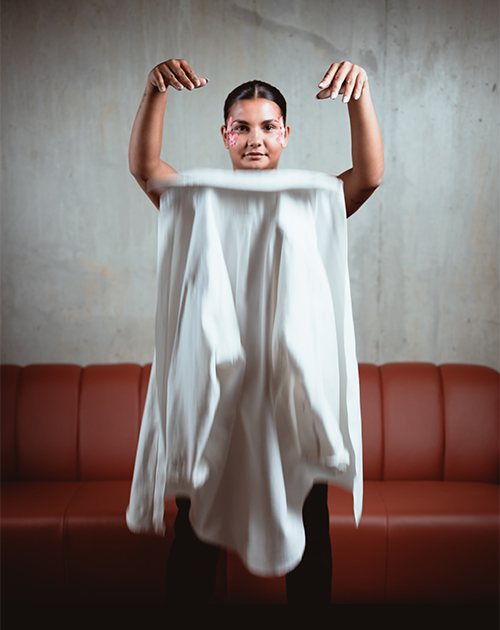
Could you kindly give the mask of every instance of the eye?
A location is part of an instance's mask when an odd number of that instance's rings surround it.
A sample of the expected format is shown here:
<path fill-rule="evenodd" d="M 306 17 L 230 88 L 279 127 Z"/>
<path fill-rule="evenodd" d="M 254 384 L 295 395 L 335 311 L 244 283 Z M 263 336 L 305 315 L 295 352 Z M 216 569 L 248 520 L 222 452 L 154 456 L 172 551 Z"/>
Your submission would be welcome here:
<path fill-rule="evenodd" d="M 237 125 L 234 130 L 237 131 L 246 131 L 248 128 L 244 125 Z"/>
<path fill-rule="evenodd" d="M 268 131 L 272 131 L 276 129 L 275 125 L 271 124 L 267 124 L 265 127 L 266 130 Z"/>

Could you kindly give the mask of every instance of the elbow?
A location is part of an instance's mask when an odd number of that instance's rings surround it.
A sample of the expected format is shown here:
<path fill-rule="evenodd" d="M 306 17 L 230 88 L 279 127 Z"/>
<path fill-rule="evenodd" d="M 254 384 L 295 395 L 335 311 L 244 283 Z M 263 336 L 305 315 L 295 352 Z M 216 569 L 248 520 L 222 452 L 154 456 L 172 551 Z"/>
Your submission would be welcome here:
<path fill-rule="evenodd" d="M 139 164 L 130 156 L 129 157 L 129 171 L 134 178 L 137 179 L 144 179 L 142 171 L 145 169 L 141 169 Z"/>
<path fill-rule="evenodd" d="M 373 192 L 378 188 L 380 187 L 383 181 L 383 173 L 381 173 L 380 176 L 377 177 L 373 179 L 371 186 L 372 192 Z"/>
<path fill-rule="evenodd" d="M 137 178 L 139 174 L 139 170 L 137 165 L 135 161 L 131 155 L 129 153 L 128 163 L 129 167 L 129 171 L 133 177 L 134 176 L 137 180 Z"/>
<path fill-rule="evenodd" d="M 134 178 L 138 181 L 147 181 L 151 175 L 153 168 L 150 160 L 145 160 L 141 153 L 131 147 L 129 147 L 128 159 L 129 171 Z"/>
<path fill-rule="evenodd" d="M 380 187 L 383 181 L 384 171 L 384 165 L 382 164 L 377 170 L 370 174 L 370 176 L 364 183 L 363 187 L 363 191 L 372 194 L 379 187 Z"/>
<path fill-rule="evenodd" d="M 133 162 L 129 160 L 129 171 L 131 175 L 132 175 L 142 188 L 146 185 L 149 178 L 148 174 L 144 168 L 140 168 L 140 166 Z"/>
<path fill-rule="evenodd" d="M 147 186 L 148 178 L 143 176 L 141 169 L 137 168 L 138 167 L 129 161 L 129 171 L 143 191 L 147 191 Z"/>
<path fill-rule="evenodd" d="M 359 170 L 353 169 L 356 175 L 357 183 L 357 189 L 365 196 L 370 196 L 382 183 L 384 175 L 384 160 L 382 159 L 374 163 L 372 162 L 369 166 Z"/>
<path fill-rule="evenodd" d="M 374 177 L 364 183 L 364 184 L 361 188 L 361 194 L 367 198 L 371 196 L 377 189 L 382 184 L 383 178 L 383 174 L 378 177 Z"/>
<path fill-rule="evenodd" d="M 377 189 L 382 183 L 384 175 L 385 165 L 383 158 L 382 159 L 372 174 L 371 182 L 373 189 L 373 191 Z"/>

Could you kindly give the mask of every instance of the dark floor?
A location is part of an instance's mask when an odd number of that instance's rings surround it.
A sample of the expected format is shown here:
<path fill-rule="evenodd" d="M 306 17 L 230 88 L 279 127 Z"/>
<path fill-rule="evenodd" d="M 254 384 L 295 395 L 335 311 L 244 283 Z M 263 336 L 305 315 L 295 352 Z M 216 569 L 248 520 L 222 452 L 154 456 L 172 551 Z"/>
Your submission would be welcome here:
<path fill-rule="evenodd" d="M 182 622 L 173 610 L 156 605 L 151 606 L 125 605 L 110 606 L 94 605 L 41 604 L 33 602 L 4 602 L 1 611 L 1 630 L 13 630 L 36 629 L 41 627 L 71 629 L 128 628 L 141 629 L 177 628 L 190 629 L 213 618 L 219 623 L 227 618 L 233 629 L 236 618 L 238 628 L 247 626 L 254 621 L 265 627 L 282 628 L 283 621 L 291 624 L 291 630 L 295 627 L 294 621 L 301 626 L 301 613 L 291 613 L 285 606 L 276 617 L 270 612 L 263 618 L 262 613 L 246 611 L 243 619 L 234 607 L 209 606 L 204 608 L 194 603 L 187 619 L 183 610 Z M 392 629 L 405 630 L 409 628 L 449 630 L 499 630 L 500 625 L 499 606 L 490 604 L 464 605 L 333 605 L 327 610 L 307 611 L 307 627 L 314 627 L 316 617 L 320 629 L 335 628 L 346 630 L 376 630 L 376 624 L 380 624 L 380 630 Z M 276 626 L 276 619 L 282 623 Z"/>

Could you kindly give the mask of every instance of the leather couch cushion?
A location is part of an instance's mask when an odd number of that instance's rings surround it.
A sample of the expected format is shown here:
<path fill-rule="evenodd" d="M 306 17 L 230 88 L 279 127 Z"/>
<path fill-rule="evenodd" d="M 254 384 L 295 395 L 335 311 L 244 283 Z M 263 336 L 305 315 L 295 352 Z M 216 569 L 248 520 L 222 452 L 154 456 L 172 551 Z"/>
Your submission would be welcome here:
<path fill-rule="evenodd" d="M 359 364 L 360 382 L 360 395 L 362 422 L 363 454 L 363 474 L 365 480 L 381 480 L 383 472 L 383 431 L 381 386 L 379 369 L 375 364 Z"/>
<path fill-rule="evenodd" d="M 352 509 L 352 496 L 342 489 L 330 486 L 328 497 L 332 550 L 333 575 L 332 584 L 332 599 L 333 603 L 368 602 L 384 602 L 387 541 L 387 521 L 384 505 L 378 490 L 380 482 L 367 481 L 365 485 L 365 493 L 363 514 L 359 527 L 355 527 Z M 286 604 L 286 577 L 272 578 L 260 578 L 250 574 L 236 555 L 228 551 L 227 558 L 227 599 L 229 604 L 260 604 L 279 603 Z"/>
<path fill-rule="evenodd" d="M 494 484 L 467 482 L 434 482 L 430 481 L 398 482 L 380 482 L 379 490 L 386 509 L 388 525 L 388 543 L 386 593 L 386 602 L 396 602 L 443 603 L 447 601 L 468 601 L 494 600 L 498 597 L 499 581 L 498 567 L 499 549 L 499 496 L 498 485 Z"/>
<path fill-rule="evenodd" d="M 444 431 L 443 405 L 440 373 L 434 364 L 420 363 L 404 364 L 390 363 L 380 367 L 382 387 L 382 401 L 384 417 L 384 459 L 383 480 L 393 480 L 442 479 Z"/>
<path fill-rule="evenodd" d="M 117 480 L 131 479 L 134 465 L 140 421 L 141 366 L 134 364 L 118 364 L 116 365 L 92 365 L 85 368 L 81 384 L 79 444 L 79 471 L 81 480 Z"/>
<path fill-rule="evenodd" d="M 1 380 L 1 473 L 2 481 L 10 481 L 16 479 L 17 475 L 16 448 L 16 417 L 17 395 L 18 383 L 21 372 L 21 367 L 14 365 L 2 365 L 0 370 Z"/>
<path fill-rule="evenodd" d="M 147 364 L 143 366 L 141 371 L 141 375 L 139 387 L 139 397 L 140 411 L 139 416 L 142 422 L 142 415 L 144 410 L 147 393 L 149 382 L 151 372 L 152 364 Z"/>
<path fill-rule="evenodd" d="M 18 466 L 18 475 L 20 480 L 77 480 L 77 440 L 79 389 L 82 367 L 74 365 L 57 364 L 53 365 L 30 365 L 23 369 L 18 389 L 18 399 L 16 425 Z"/>
<path fill-rule="evenodd" d="M 173 526 L 177 510 L 173 497 L 166 500 L 165 507 L 166 536 L 138 535 L 129 532 L 125 522 L 125 512 L 129 498 L 131 481 L 112 481 L 70 482 L 10 482 L 2 484 L 2 595 L 8 599 L 19 599 L 25 597 L 30 600 L 117 604 L 135 602 L 162 602 L 164 595 L 166 562 L 174 534 Z M 226 594 L 225 555 L 223 551 L 220 555 L 214 603 L 225 601 Z"/>
<path fill-rule="evenodd" d="M 498 483 L 499 459 L 499 376 L 497 372 L 485 366 L 448 364 L 440 367 L 442 377 L 445 407 L 445 441 L 444 478 L 448 480 L 465 481 L 480 481 Z"/>
<path fill-rule="evenodd" d="M 166 562 L 174 534 L 172 529 L 177 507 L 172 499 L 166 502 L 166 536 L 146 535 L 137 535 L 130 532 L 125 524 L 125 512 L 130 493 L 130 481 L 94 481 L 82 483 L 80 490 L 68 506 L 65 525 L 65 542 L 67 569 L 68 591 L 70 598 L 98 603 L 102 600 L 107 602 L 156 601 L 163 599 Z"/>
<path fill-rule="evenodd" d="M 364 509 L 360 524 L 356 530 L 352 513 L 352 496 L 340 489 L 329 486 L 329 502 L 333 568 L 332 599 L 333 603 L 357 603 L 408 602 L 429 603 L 495 601 L 498 595 L 498 539 L 499 517 L 498 486 L 491 484 L 430 481 L 392 481 L 386 482 L 366 481 Z M 233 553 L 227 552 L 227 595 L 229 604 L 270 603 L 286 603 L 286 578 L 264 579 L 251 575 Z"/>
<path fill-rule="evenodd" d="M 352 497 L 341 489 L 329 486 L 330 531 L 332 546 L 333 577 L 332 582 L 332 603 L 373 602 L 384 602 L 387 544 L 387 521 L 384 505 L 379 492 L 380 482 L 365 481 L 363 513 L 358 529 L 355 525 L 352 510 Z M 352 584 L 357 585 L 353 591 Z"/>
<path fill-rule="evenodd" d="M 8 482 L 2 484 L 1 498 L 2 526 L 2 593 L 4 597 L 26 597 L 33 600 L 42 599 L 63 599 L 66 594 L 66 570 L 64 548 L 64 521 L 67 507 L 81 486 L 78 482 Z"/>

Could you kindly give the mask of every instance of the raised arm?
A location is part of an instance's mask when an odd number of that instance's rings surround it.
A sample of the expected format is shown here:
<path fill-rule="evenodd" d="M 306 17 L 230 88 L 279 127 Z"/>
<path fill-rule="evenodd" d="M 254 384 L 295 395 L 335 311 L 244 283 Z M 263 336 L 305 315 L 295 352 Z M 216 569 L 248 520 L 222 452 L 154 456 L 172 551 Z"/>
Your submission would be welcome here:
<path fill-rule="evenodd" d="M 336 63 L 332 65 L 319 85 L 321 91 L 317 94 L 317 98 L 322 99 L 328 98 L 335 99 L 339 94 L 343 94 L 343 102 L 348 104 L 351 130 L 352 163 L 353 167 L 338 176 L 344 183 L 344 191 L 346 204 L 347 216 L 352 215 L 371 195 L 382 182 L 384 170 L 384 159 L 382 139 L 370 94 L 367 75 L 363 69 L 347 61 L 342 63 Z"/>
<path fill-rule="evenodd" d="M 132 174 L 154 204 L 159 208 L 159 197 L 153 192 L 147 192 L 147 186 L 148 180 L 161 178 L 166 175 L 176 173 L 175 169 L 160 159 L 163 133 L 163 124 L 169 86 L 181 91 L 185 88 L 191 90 L 202 87 L 208 83 L 208 78 L 198 78 L 187 62 L 182 59 L 171 59 L 158 65 L 149 73 L 145 90 L 133 125 L 129 147 L 129 167 Z"/>

